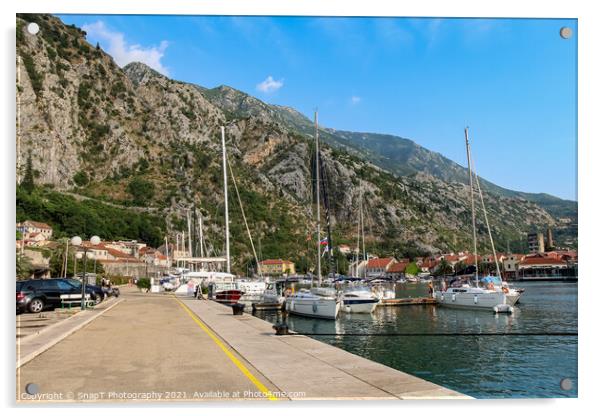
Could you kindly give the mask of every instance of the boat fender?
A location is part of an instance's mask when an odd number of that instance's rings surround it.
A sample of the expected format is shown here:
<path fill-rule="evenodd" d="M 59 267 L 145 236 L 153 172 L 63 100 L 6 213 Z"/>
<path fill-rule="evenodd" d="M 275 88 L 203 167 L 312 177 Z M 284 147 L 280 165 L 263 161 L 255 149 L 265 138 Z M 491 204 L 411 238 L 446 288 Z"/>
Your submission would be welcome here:
<path fill-rule="evenodd" d="M 474 303 L 477 304 L 478 302 L 478 295 L 475 295 L 474 298 Z"/>
<path fill-rule="evenodd" d="M 504 313 L 511 314 L 514 312 L 514 308 L 512 306 L 505 304 L 500 304 L 493 307 L 493 309 L 494 313 Z"/>
<path fill-rule="evenodd" d="M 454 293 L 452 296 L 452 302 L 455 302 L 456 298 L 456 296 Z"/>

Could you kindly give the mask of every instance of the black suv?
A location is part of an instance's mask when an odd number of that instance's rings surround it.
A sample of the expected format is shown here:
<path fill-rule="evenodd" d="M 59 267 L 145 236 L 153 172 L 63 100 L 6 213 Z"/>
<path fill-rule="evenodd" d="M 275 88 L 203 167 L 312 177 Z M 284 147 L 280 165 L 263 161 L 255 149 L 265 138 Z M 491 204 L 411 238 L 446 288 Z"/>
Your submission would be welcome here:
<path fill-rule="evenodd" d="M 75 298 L 79 297 L 81 300 L 81 284 L 77 286 L 73 284 L 67 279 L 30 279 L 32 280 L 16 281 L 16 307 L 17 313 L 28 312 L 37 313 L 47 309 L 53 309 L 61 306 L 62 295 L 71 295 Z M 93 288 L 87 285 L 86 288 L 86 293 L 90 295 L 93 300 L 98 301 L 98 294 Z M 103 300 L 101 296 L 99 300 Z"/>

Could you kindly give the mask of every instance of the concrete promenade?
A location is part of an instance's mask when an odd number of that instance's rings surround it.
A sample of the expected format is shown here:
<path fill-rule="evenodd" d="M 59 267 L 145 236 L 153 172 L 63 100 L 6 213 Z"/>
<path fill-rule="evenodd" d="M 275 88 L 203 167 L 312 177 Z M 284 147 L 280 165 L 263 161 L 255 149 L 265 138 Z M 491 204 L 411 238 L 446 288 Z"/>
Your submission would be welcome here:
<path fill-rule="evenodd" d="M 123 290 L 123 301 L 17 369 L 17 402 L 22 403 L 43 402 L 130 401 L 288 400 L 374 399 L 387 400 L 426 398 L 466 398 L 468 397 L 304 336 L 275 336 L 270 323 L 249 315 L 233 316 L 229 308 L 210 301 L 203 301 L 166 295 L 141 294 L 134 289 Z M 25 386 L 30 383 L 36 384 L 38 395 L 25 395 Z"/>

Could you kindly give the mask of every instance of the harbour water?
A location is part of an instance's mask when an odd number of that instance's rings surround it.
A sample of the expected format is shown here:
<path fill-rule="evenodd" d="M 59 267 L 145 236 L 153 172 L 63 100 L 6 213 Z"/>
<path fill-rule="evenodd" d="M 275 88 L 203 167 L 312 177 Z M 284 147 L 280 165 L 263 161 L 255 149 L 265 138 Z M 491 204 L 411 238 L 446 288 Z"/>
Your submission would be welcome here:
<path fill-rule="evenodd" d="M 463 310 L 432 306 L 379 307 L 373 314 L 342 314 L 334 321 L 307 318 L 291 315 L 287 318 L 290 329 L 353 353 L 477 398 L 577 397 L 577 283 L 543 282 L 521 282 L 516 285 L 526 289 L 513 315 L 497 315 L 485 311 Z M 426 286 L 419 284 L 396 284 L 397 297 L 422 296 L 426 295 Z M 257 312 L 258 316 L 273 323 L 282 319 L 280 312 Z M 563 379 L 571 380 L 572 387 L 567 390 L 560 387 Z"/>

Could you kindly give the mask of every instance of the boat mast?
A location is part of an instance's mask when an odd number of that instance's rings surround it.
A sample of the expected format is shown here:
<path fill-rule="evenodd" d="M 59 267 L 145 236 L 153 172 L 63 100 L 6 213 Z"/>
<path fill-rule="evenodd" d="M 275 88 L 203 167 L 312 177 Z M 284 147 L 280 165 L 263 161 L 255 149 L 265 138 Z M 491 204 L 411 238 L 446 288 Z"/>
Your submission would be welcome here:
<path fill-rule="evenodd" d="M 468 162 L 469 176 L 469 181 L 471 201 L 472 220 L 473 236 L 473 241 L 475 269 L 475 277 L 476 285 L 478 288 L 478 265 L 477 250 L 476 227 L 476 217 L 474 199 L 473 177 L 472 170 L 472 164 L 471 159 L 470 146 L 468 136 L 468 126 L 465 129 L 465 137 L 467 157 Z"/>
<path fill-rule="evenodd" d="M 204 248 L 204 244 L 203 225 L 203 221 L 202 212 L 198 211 L 197 210 L 197 215 L 199 227 L 200 250 L 200 255 L 201 257 L 205 257 Z"/>
<path fill-rule="evenodd" d="M 223 157 L 223 166 L 224 188 L 225 214 L 225 229 L 226 247 L 227 269 L 227 273 L 231 272 L 230 254 L 229 231 L 229 224 L 228 201 L 227 172 L 226 150 L 225 139 L 225 127 L 221 126 L 222 151 Z"/>
<path fill-rule="evenodd" d="M 318 287 L 322 286 L 321 285 L 321 249 L 320 226 L 320 185 L 319 162 L 319 147 L 318 124 L 318 113 L 316 110 L 314 113 L 315 134 L 316 152 L 316 206 L 317 228 L 317 267 Z"/>
<path fill-rule="evenodd" d="M 355 277 L 359 279 L 359 268 L 360 248 L 361 226 L 361 214 L 362 213 L 358 212 L 360 215 L 358 215 L 357 239 L 357 244 L 355 252 Z M 359 202 L 361 208 L 361 199 Z"/>
<path fill-rule="evenodd" d="M 169 250 L 168 239 L 167 234 L 164 239 L 165 239 L 165 249 L 167 261 L 168 267 L 171 267 L 171 264 L 169 260 Z"/>
<path fill-rule="evenodd" d="M 360 182 L 360 215 L 361 227 L 362 249 L 362 262 L 366 260 L 365 238 L 364 227 L 363 206 L 363 182 Z M 366 276 L 366 265 L 363 270 L 364 270 L 364 279 Z"/>
<path fill-rule="evenodd" d="M 192 248 L 192 239 L 191 224 L 190 209 L 188 209 L 186 213 L 187 220 L 188 238 L 188 253 L 189 257 L 193 257 Z"/>
<path fill-rule="evenodd" d="M 496 270 L 498 277 L 502 278 L 497 257 L 497 254 L 492 236 L 491 230 L 488 219 L 487 212 L 484 202 L 484 200 L 479 181 L 478 176 L 476 169 L 474 165 L 474 160 L 472 160 L 472 171 L 474 172 L 477 189 L 479 194 L 484 216 L 490 242 L 493 254 L 496 267 Z"/>

